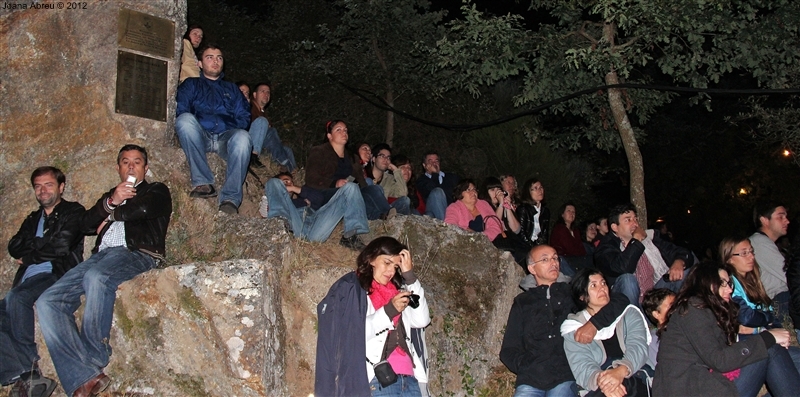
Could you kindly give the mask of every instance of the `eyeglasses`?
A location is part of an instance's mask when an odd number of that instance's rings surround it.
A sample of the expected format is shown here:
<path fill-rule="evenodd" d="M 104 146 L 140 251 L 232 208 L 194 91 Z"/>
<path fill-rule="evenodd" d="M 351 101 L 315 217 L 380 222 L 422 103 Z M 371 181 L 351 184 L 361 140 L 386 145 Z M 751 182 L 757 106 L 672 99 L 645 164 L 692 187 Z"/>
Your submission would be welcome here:
<path fill-rule="evenodd" d="M 726 287 L 726 286 L 732 288 L 734 287 L 734 282 L 733 284 L 732 280 L 728 280 L 722 279 L 720 285 L 721 288 Z"/>
<path fill-rule="evenodd" d="M 749 249 L 751 250 L 745 250 L 738 253 L 733 253 L 732 256 L 736 256 L 745 257 L 754 255 L 754 249 Z"/>
<path fill-rule="evenodd" d="M 376 157 L 389 160 L 391 159 L 391 155 L 379 154 L 377 155 L 376 156 Z"/>
<path fill-rule="evenodd" d="M 559 257 L 558 255 L 554 255 L 551 257 L 546 257 L 536 261 L 531 262 L 534 264 L 534 265 L 543 262 L 548 262 L 552 261 L 558 263 L 559 261 Z"/>

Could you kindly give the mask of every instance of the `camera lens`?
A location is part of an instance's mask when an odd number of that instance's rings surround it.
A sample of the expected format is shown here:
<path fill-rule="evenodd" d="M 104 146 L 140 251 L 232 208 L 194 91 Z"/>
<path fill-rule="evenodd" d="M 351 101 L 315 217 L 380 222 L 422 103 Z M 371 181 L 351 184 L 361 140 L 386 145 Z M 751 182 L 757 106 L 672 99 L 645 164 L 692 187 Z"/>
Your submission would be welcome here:
<path fill-rule="evenodd" d="M 414 309 L 418 308 L 419 306 L 419 300 L 420 296 L 416 294 L 412 294 L 408 296 L 409 302 L 409 306 Z"/>

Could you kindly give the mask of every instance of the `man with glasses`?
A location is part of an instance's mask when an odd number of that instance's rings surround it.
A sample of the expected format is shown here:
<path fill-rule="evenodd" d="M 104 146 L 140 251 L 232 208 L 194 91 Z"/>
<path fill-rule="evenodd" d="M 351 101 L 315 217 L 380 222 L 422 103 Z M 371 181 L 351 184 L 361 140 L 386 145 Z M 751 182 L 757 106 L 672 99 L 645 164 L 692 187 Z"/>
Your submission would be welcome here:
<path fill-rule="evenodd" d="M 378 203 L 378 213 L 388 212 L 393 208 L 397 213 L 405 215 L 410 215 L 410 200 L 407 196 L 408 192 L 406 183 L 403 178 L 402 174 L 396 166 L 391 163 L 392 154 L 391 147 L 385 143 L 380 143 L 371 148 L 371 171 L 366 179 L 368 184 L 379 186 L 383 198 L 375 197 L 370 199 Z M 388 201 L 389 197 L 396 197 L 391 203 Z M 366 212 L 370 213 L 369 204 Z M 364 197 L 366 203 L 368 198 Z M 366 192 L 363 188 L 361 192 Z"/>
<path fill-rule="evenodd" d="M 426 203 L 426 214 L 440 220 L 444 220 L 446 208 L 449 204 L 454 203 L 453 190 L 460 180 L 456 174 L 443 172 L 440 168 L 440 158 L 436 152 L 430 151 L 423 156 L 423 161 L 422 165 L 425 171 L 417 180 L 416 187 L 422 196 Z"/>
<path fill-rule="evenodd" d="M 608 280 L 612 291 L 621 293 L 627 296 L 633 305 L 639 306 L 645 293 L 654 288 L 667 288 L 677 293 L 682 285 L 683 280 L 688 273 L 688 267 L 692 265 L 691 252 L 662 239 L 657 231 L 644 229 L 639 226 L 635 207 L 631 203 L 612 207 L 608 219 L 611 231 L 601 241 L 594 254 L 596 267 L 601 270 Z"/>
<path fill-rule="evenodd" d="M 528 257 L 528 269 L 535 279 L 537 286 L 518 295 L 515 299 L 510 311 L 500 353 L 500 358 L 510 371 L 517 375 L 515 396 L 533 396 L 537 395 L 558 396 L 574 396 L 573 388 L 575 381 L 564 351 L 564 340 L 560 331 L 561 324 L 576 308 L 572 298 L 571 285 L 557 281 L 559 274 L 559 262 L 556 250 L 547 245 L 539 245 L 532 249 Z M 587 344 L 591 342 L 597 331 L 610 325 L 624 311 L 628 304 L 627 298 L 620 294 L 611 294 L 611 300 L 574 334 L 576 342 Z"/>
<path fill-rule="evenodd" d="M 786 235 L 789 223 L 786 207 L 773 203 L 758 203 L 754 209 L 753 221 L 757 231 L 749 238 L 755 253 L 755 258 L 761 270 L 761 280 L 768 296 L 777 303 L 779 313 L 785 313 L 788 308 L 789 295 L 786 277 L 784 270 L 785 259 L 775 242 L 781 237 Z"/>

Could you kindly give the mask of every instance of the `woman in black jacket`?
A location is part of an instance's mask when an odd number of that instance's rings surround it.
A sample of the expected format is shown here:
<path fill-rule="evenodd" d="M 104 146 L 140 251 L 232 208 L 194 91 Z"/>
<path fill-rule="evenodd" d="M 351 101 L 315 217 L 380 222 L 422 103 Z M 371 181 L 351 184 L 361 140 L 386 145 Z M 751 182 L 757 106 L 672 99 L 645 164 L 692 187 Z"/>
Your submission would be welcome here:
<path fill-rule="evenodd" d="M 532 247 L 538 245 L 547 243 L 549 236 L 550 210 L 543 205 L 544 193 L 544 189 L 542 183 L 536 178 L 531 178 L 526 181 L 520 193 L 522 197 L 523 203 L 517 208 L 517 216 L 521 225 L 521 229 L 519 234 L 522 239 Z"/>

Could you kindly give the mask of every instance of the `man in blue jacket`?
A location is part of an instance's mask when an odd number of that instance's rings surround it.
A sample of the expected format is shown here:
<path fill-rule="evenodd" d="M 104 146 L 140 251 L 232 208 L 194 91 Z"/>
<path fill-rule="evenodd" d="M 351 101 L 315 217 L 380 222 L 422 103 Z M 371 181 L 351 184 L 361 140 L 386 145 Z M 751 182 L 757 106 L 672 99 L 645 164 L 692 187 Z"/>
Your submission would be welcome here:
<path fill-rule="evenodd" d="M 176 132 L 189 163 L 192 187 L 190 197 L 201 198 L 216 197 L 217 193 L 214 187 L 214 177 L 208 164 L 206 152 L 217 152 L 227 163 L 226 178 L 219 196 L 219 211 L 230 214 L 236 214 L 242 201 L 242 188 L 246 174 L 252 148 L 251 138 L 247 130 L 250 120 L 250 114 L 247 102 L 235 84 L 223 80 L 223 53 L 217 46 L 209 44 L 202 49 L 198 65 L 201 70 L 200 77 L 187 79 L 178 87 L 177 98 L 177 107 Z"/>

